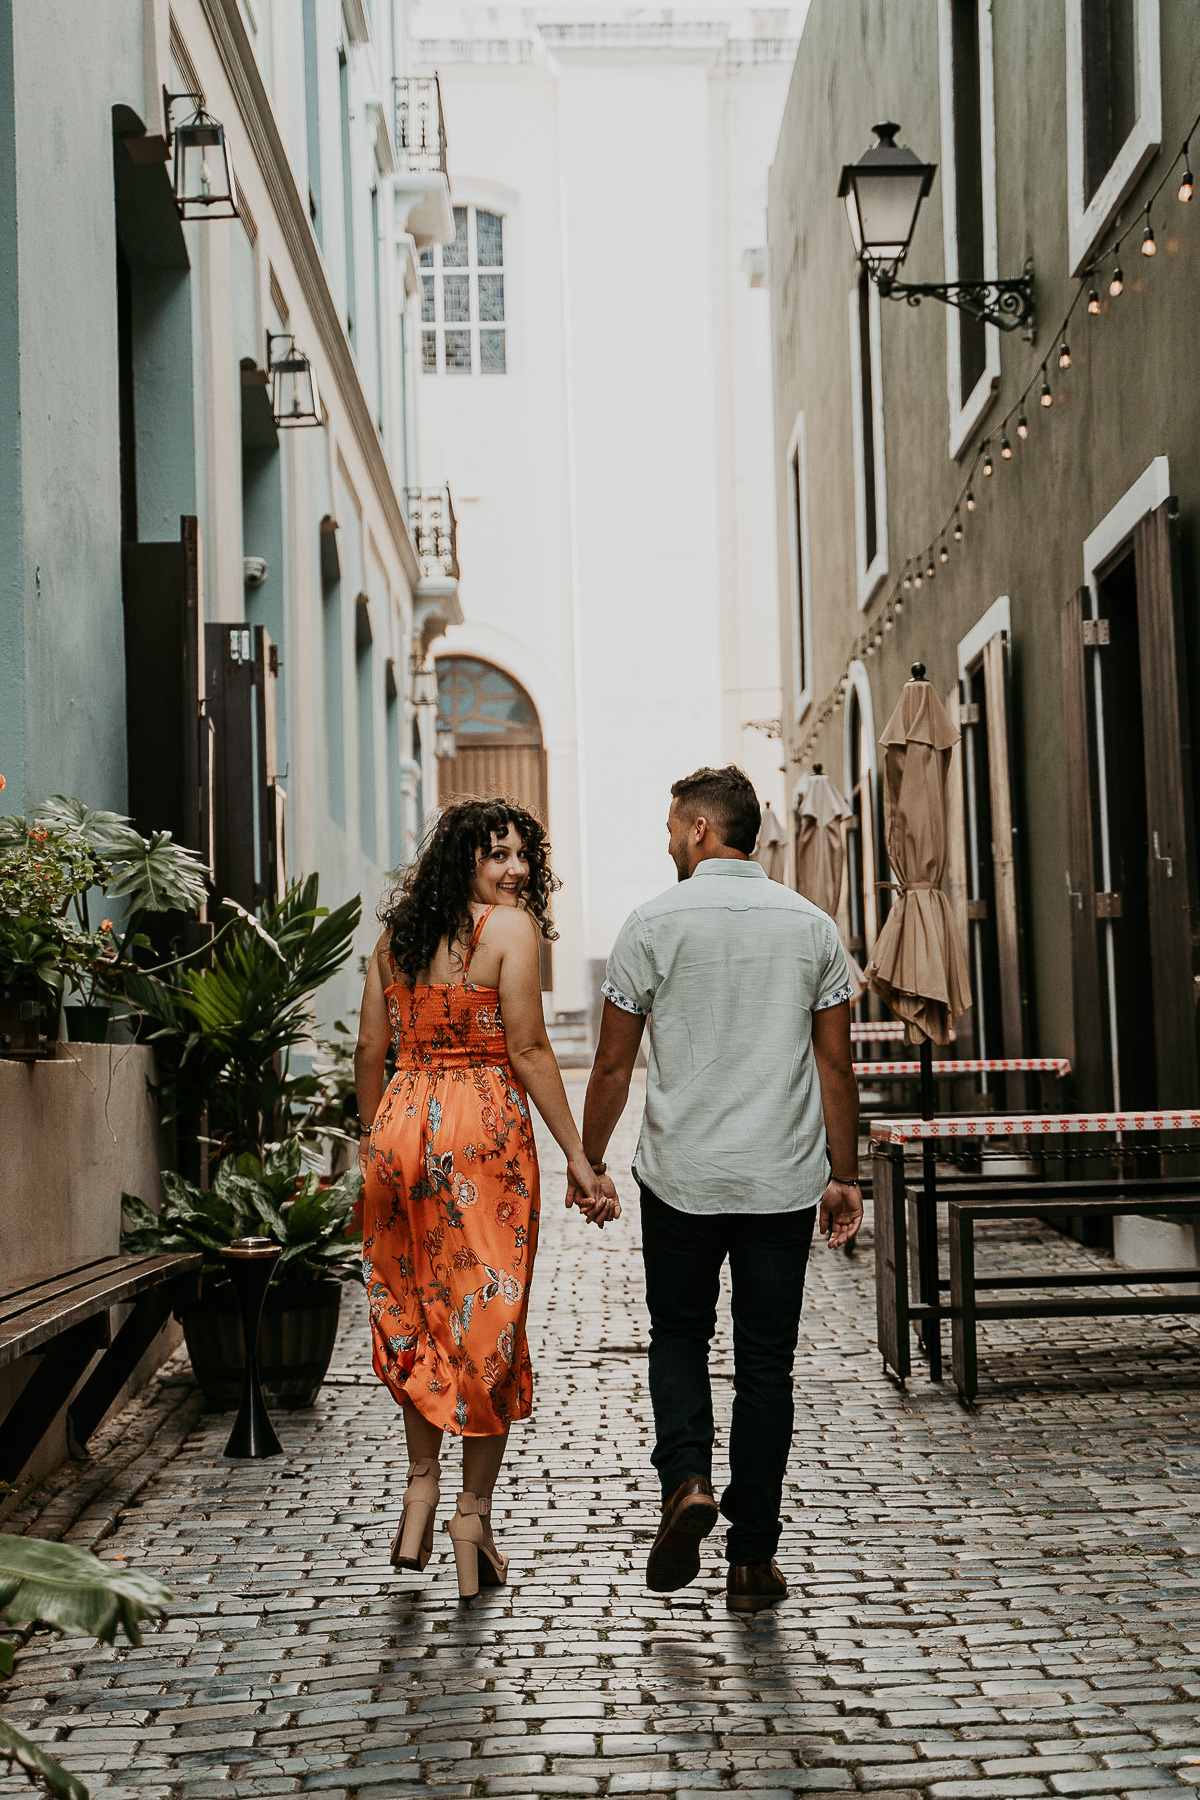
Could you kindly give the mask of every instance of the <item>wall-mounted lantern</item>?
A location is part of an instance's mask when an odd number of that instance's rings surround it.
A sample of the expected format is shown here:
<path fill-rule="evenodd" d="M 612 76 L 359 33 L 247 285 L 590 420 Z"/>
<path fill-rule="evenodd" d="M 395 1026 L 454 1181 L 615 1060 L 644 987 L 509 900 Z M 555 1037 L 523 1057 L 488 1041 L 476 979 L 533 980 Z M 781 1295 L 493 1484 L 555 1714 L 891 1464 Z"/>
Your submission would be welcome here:
<path fill-rule="evenodd" d="M 414 656 L 410 660 L 410 685 L 409 698 L 411 706 L 415 709 L 427 706 L 436 706 L 438 699 L 438 684 L 436 668 Z"/>
<path fill-rule="evenodd" d="M 293 334 L 267 334 L 267 366 L 271 381 L 272 411 L 277 427 L 284 428 L 317 425 L 322 423 L 316 377 L 309 358 L 296 349 Z"/>
<path fill-rule="evenodd" d="M 912 284 L 895 279 L 907 254 L 921 205 L 936 175 L 936 165 L 922 163 L 913 151 L 894 142 L 900 127 L 892 121 L 872 127 L 878 141 L 855 163 L 843 167 L 837 195 L 845 201 L 855 251 L 883 298 L 902 299 L 915 306 L 929 296 L 1004 330 L 1023 328 L 1032 336 L 1034 316 L 1032 261 L 1027 261 L 1022 277 L 1011 279 Z"/>
<path fill-rule="evenodd" d="M 238 214 L 231 154 L 224 127 L 204 110 L 202 94 L 186 92 L 164 95 L 168 139 L 173 143 L 173 188 L 175 201 L 182 218 L 237 218 Z M 191 102 L 192 116 L 176 124 L 172 120 L 172 107 L 177 100 Z"/>
<path fill-rule="evenodd" d="M 444 715 L 438 717 L 436 724 L 435 741 L 435 752 L 438 759 L 455 757 L 457 753 L 456 739 L 452 720 Z"/>

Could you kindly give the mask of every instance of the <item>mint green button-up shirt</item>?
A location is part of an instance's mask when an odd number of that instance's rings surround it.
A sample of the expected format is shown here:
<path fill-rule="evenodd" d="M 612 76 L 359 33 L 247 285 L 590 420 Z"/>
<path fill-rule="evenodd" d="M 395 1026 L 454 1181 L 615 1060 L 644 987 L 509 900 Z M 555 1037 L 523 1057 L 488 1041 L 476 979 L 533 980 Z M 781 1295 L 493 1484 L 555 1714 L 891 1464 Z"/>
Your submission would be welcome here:
<path fill-rule="evenodd" d="M 769 878 L 757 862 L 722 858 L 703 861 L 690 878 L 635 910 L 622 927 L 608 961 L 603 993 L 616 1007 L 648 1016 L 646 1104 L 633 1170 L 639 1181 L 668 1205 L 685 1212 L 784 1212 L 816 1206 L 827 1184 L 829 1168 L 819 1084 L 811 1042 L 812 1013 L 850 1000 L 848 964 L 833 919 L 796 893 Z"/>

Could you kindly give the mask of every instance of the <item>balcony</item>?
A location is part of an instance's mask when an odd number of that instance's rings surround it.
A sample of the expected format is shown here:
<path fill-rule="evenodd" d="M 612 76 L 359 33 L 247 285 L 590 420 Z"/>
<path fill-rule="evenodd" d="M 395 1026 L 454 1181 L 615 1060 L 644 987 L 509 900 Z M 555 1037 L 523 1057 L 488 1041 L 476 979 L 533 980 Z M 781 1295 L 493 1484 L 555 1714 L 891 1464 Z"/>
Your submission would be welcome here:
<path fill-rule="evenodd" d="M 447 169 L 447 144 L 439 81 L 436 75 L 425 77 L 399 77 L 394 80 L 394 142 L 398 172 L 393 178 L 397 204 L 397 227 L 400 234 L 413 237 L 418 254 L 436 243 L 447 243 L 453 240 L 454 226 Z"/>
<path fill-rule="evenodd" d="M 463 623 L 458 591 L 459 578 L 456 521 L 449 487 L 411 488 L 405 490 L 406 509 L 420 567 L 420 574 L 414 594 L 414 633 L 420 637 L 422 656 L 432 641 L 452 625 Z"/>

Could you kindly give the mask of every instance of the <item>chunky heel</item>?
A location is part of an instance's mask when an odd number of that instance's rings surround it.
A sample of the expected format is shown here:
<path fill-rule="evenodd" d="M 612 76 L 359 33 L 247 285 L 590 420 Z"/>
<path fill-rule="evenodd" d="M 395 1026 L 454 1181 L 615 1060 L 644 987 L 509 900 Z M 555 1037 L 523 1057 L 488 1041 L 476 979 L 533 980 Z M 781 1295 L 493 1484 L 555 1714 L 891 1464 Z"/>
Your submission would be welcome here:
<path fill-rule="evenodd" d="M 402 1570 L 424 1571 L 433 1550 L 435 1513 L 440 1494 L 439 1483 L 440 1466 L 436 1459 L 427 1458 L 411 1466 L 400 1522 L 390 1550 L 390 1560 L 393 1567 Z"/>
<path fill-rule="evenodd" d="M 478 1594 L 480 1586 L 496 1587 L 506 1585 L 508 1561 L 497 1549 L 486 1521 L 490 1518 L 490 1497 L 479 1497 L 464 1491 L 458 1497 L 456 1513 L 447 1523 L 446 1528 L 454 1547 L 460 1599 L 472 1599 Z"/>

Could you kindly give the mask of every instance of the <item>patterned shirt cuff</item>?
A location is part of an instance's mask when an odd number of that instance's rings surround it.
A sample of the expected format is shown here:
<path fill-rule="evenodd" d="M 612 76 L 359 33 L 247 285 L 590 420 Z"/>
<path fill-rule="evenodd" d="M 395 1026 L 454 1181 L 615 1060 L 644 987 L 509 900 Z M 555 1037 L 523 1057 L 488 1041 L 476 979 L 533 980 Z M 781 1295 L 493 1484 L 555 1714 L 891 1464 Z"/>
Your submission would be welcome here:
<path fill-rule="evenodd" d="M 842 987 L 814 1004 L 812 1008 L 813 1012 L 829 1009 L 837 1005 L 852 1000 L 852 985 L 848 983 Z"/>
<path fill-rule="evenodd" d="M 647 1010 L 638 1005 L 618 990 L 607 978 L 603 983 L 601 991 L 604 998 L 620 1009 L 631 1014 L 643 1017 L 647 1016 Z"/>

